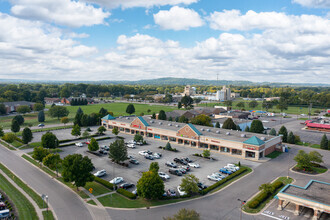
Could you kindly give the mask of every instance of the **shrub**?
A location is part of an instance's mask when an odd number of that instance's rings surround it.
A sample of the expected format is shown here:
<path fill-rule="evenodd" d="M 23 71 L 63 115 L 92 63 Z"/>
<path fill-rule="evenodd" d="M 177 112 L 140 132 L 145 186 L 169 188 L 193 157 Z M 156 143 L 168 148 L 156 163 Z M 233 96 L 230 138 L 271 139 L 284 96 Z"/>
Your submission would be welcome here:
<path fill-rule="evenodd" d="M 112 190 L 114 189 L 114 184 L 110 183 L 110 182 L 105 180 L 98 177 L 94 177 L 94 180 L 104 186 Z"/>
<path fill-rule="evenodd" d="M 6 133 L 2 138 L 3 140 L 9 143 L 11 143 L 15 141 L 16 139 L 16 135 L 13 133 Z"/>
<path fill-rule="evenodd" d="M 117 193 L 118 193 L 130 199 L 136 199 L 136 195 L 124 189 L 120 188 L 118 190 L 117 188 Z"/>
<path fill-rule="evenodd" d="M 249 208 L 253 209 L 259 206 L 259 202 L 257 201 L 249 201 L 251 202 L 247 202 L 249 203 L 247 204 Z"/>

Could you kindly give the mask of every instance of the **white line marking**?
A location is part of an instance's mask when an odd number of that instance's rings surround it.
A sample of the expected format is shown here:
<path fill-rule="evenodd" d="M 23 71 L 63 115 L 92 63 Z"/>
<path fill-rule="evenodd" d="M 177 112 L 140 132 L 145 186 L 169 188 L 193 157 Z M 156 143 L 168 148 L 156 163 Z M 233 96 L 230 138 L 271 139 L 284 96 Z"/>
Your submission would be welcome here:
<path fill-rule="evenodd" d="M 280 220 L 284 220 L 283 219 L 272 216 L 267 214 L 262 213 L 260 214 L 274 219 Z"/>

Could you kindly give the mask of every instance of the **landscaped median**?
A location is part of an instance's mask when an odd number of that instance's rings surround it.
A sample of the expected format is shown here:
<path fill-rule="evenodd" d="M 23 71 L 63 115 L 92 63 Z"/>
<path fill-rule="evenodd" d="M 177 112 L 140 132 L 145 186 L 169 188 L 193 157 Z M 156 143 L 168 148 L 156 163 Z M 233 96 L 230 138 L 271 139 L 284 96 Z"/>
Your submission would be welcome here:
<path fill-rule="evenodd" d="M 168 204 L 175 203 L 192 199 L 200 197 L 210 192 L 214 192 L 219 190 L 223 188 L 238 179 L 253 171 L 250 167 L 241 166 L 240 170 L 228 176 L 222 180 L 210 186 L 202 191 L 198 194 L 190 197 L 188 196 L 178 197 L 172 198 L 174 197 L 165 197 L 164 199 L 156 200 L 146 200 L 142 198 L 138 197 L 135 199 L 135 195 L 125 190 L 119 189 L 116 191 L 118 192 L 98 198 L 102 205 L 106 207 L 123 208 L 139 208 L 155 206 L 163 205 Z"/>
<path fill-rule="evenodd" d="M 266 205 L 267 203 L 271 201 L 278 192 L 286 185 L 292 182 L 293 180 L 292 178 L 282 177 L 278 177 L 273 183 L 269 184 L 264 184 L 261 186 L 262 190 L 245 204 L 242 208 L 242 210 L 248 213 L 257 213 L 261 211 Z M 264 189 L 268 187 L 269 191 Z"/>

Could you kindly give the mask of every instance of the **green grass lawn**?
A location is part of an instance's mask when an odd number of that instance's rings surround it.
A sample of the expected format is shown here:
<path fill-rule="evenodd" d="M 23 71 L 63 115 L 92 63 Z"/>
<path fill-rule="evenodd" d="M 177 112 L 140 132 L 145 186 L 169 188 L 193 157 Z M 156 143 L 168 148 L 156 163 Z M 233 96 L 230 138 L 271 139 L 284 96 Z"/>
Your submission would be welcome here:
<path fill-rule="evenodd" d="M 20 219 L 31 220 L 29 219 L 33 220 L 38 219 L 35 208 L 33 206 L 25 196 L 8 181 L 4 176 L 0 174 L 0 189 L 6 193 L 6 194 L 14 204 L 17 209 L 18 213 Z"/>
<path fill-rule="evenodd" d="M 11 146 L 7 143 L 6 142 L 1 140 L 0 143 L 4 146 L 11 150 L 15 150 L 17 149 Z"/>
<path fill-rule="evenodd" d="M 273 159 L 277 157 L 283 153 L 278 151 L 273 151 L 273 152 L 267 155 L 266 157 Z"/>
<path fill-rule="evenodd" d="M 53 215 L 52 211 L 48 210 L 49 211 L 42 211 L 42 213 L 44 220 L 55 220 L 54 216 Z"/>
<path fill-rule="evenodd" d="M 18 148 L 24 145 L 23 144 L 23 143 L 20 142 L 16 140 L 15 141 L 11 143 L 14 147 Z"/>
<path fill-rule="evenodd" d="M 261 211 L 266 205 L 267 203 L 271 201 L 278 192 L 286 185 L 292 183 L 293 179 L 289 177 L 289 179 L 286 177 L 280 177 L 276 180 L 282 181 L 283 185 L 283 186 L 278 189 L 264 201 L 261 203 L 260 203 L 258 207 L 254 209 L 249 208 L 247 204 L 242 207 L 242 208 L 245 212 L 252 213 L 257 213 Z"/>
<path fill-rule="evenodd" d="M 21 188 L 35 201 L 40 208 L 42 208 L 43 201 L 41 197 L 32 189 L 20 179 L 16 176 L 8 169 L 2 164 L 0 162 L 0 169 L 10 178 Z"/>
<path fill-rule="evenodd" d="M 70 122 L 73 122 L 76 112 L 79 107 L 83 110 L 85 114 L 90 114 L 95 112 L 99 112 L 102 107 L 114 113 L 114 117 L 115 116 L 127 115 L 126 110 L 128 103 L 107 103 L 103 104 L 99 104 L 83 106 L 66 106 L 70 113 L 69 113 L 68 117 Z M 143 104 L 139 104 L 133 103 L 136 111 L 134 114 L 139 116 L 143 112 L 144 114 L 148 114 L 147 110 L 149 109 L 151 110 L 150 115 L 154 112 L 157 113 L 161 110 L 164 110 L 165 112 L 174 110 L 176 107 L 156 105 Z M 23 128 L 30 125 L 35 126 L 39 124 L 37 115 L 38 113 L 23 114 L 25 121 L 21 128 Z M 37 130 L 44 131 L 48 129 L 55 130 L 48 127 L 47 129 L 47 125 L 56 124 L 62 123 L 57 118 L 53 118 L 49 117 L 48 113 L 49 112 L 45 111 L 45 122 L 44 123 L 46 127 L 42 129 Z M 1 126 L 5 129 L 10 129 L 11 123 L 14 116 L 9 116 L 5 117 L 0 117 L 0 122 Z M 51 108 L 48 104 L 45 108 Z"/>
<path fill-rule="evenodd" d="M 258 102 L 258 106 L 254 108 L 250 108 L 248 103 L 252 101 L 245 101 L 241 98 L 233 101 L 232 108 L 233 109 L 241 110 L 235 105 L 240 102 L 244 102 L 245 104 L 244 110 L 262 110 L 267 111 L 263 108 L 262 107 L 262 101 L 256 101 Z M 288 110 L 284 110 L 285 113 L 290 114 L 308 114 L 308 107 L 300 107 L 302 108 L 295 106 L 290 106 L 289 105 Z M 223 102 L 215 102 L 213 103 L 201 104 L 197 105 L 202 107 L 206 106 L 210 107 L 219 106 L 225 106 Z M 273 106 L 273 108 L 268 109 L 269 112 L 280 113 L 280 110 L 275 107 L 277 106 Z M 317 108 L 312 108 L 312 114 L 314 114 L 315 110 L 319 110 L 320 111 L 325 109 Z"/>
<path fill-rule="evenodd" d="M 327 172 L 328 169 L 324 167 L 318 167 L 314 166 L 310 168 L 313 170 L 316 174 L 321 174 Z M 295 171 L 298 171 L 298 173 L 300 169 L 303 173 L 303 171 L 304 169 L 297 165 L 293 168 L 295 169 L 299 169 Z"/>
<path fill-rule="evenodd" d="M 90 200 L 86 203 L 93 205 L 96 205 L 94 206 L 98 205 L 93 201 L 95 200 Z"/>
<path fill-rule="evenodd" d="M 93 189 L 92 193 L 95 197 L 96 196 L 107 193 L 111 192 L 112 191 L 108 189 L 102 185 L 94 181 L 95 182 L 87 182 L 84 188 L 87 190 L 89 190 L 91 188 Z"/>

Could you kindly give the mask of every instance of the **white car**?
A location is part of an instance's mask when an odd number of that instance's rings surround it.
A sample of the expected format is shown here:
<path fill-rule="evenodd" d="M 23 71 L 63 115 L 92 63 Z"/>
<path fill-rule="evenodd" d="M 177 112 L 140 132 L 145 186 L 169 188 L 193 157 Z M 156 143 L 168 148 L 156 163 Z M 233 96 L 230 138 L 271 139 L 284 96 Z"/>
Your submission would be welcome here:
<path fill-rule="evenodd" d="M 235 172 L 237 171 L 237 169 L 233 167 L 227 166 L 224 167 L 224 168 L 230 171 Z"/>
<path fill-rule="evenodd" d="M 123 177 L 117 177 L 113 179 L 109 182 L 113 184 L 118 184 L 124 181 Z"/>
<path fill-rule="evenodd" d="M 158 172 L 158 175 L 163 179 L 167 179 L 165 180 L 170 179 L 170 176 L 163 172 Z"/>
<path fill-rule="evenodd" d="M 109 151 L 110 147 L 109 149 L 109 146 L 104 145 L 100 148 L 105 150 L 108 151 Z"/>
<path fill-rule="evenodd" d="M 149 155 L 147 151 L 143 150 L 145 151 L 139 151 L 138 153 L 143 156 Z"/>
<path fill-rule="evenodd" d="M 201 166 L 197 163 L 188 163 L 188 165 L 191 167 L 198 168 Z"/>
<path fill-rule="evenodd" d="M 102 176 L 106 175 L 106 171 L 103 169 L 104 170 L 100 170 L 95 173 L 94 176 L 98 177 L 102 177 Z"/>
<path fill-rule="evenodd" d="M 162 156 L 158 153 L 154 153 L 153 156 L 155 159 L 158 159 Z"/>
<path fill-rule="evenodd" d="M 225 178 L 225 176 L 221 174 L 216 172 L 217 173 L 212 173 L 212 176 L 215 176 L 220 178 L 221 179 Z"/>
<path fill-rule="evenodd" d="M 83 143 L 81 142 L 79 142 L 74 144 L 78 147 L 83 147 Z"/>
<path fill-rule="evenodd" d="M 180 196 L 188 195 L 187 194 L 186 192 L 182 190 L 180 186 L 178 186 L 177 189 L 179 193 Z"/>
<path fill-rule="evenodd" d="M 133 140 L 129 141 L 128 140 L 127 144 L 134 144 L 135 146 L 136 142 Z"/>
<path fill-rule="evenodd" d="M 227 166 L 230 167 L 235 168 L 233 169 L 239 170 L 241 168 L 233 164 L 228 163 Z"/>
<path fill-rule="evenodd" d="M 222 179 L 217 176 L 213 175 L 208 175 L 207 178 L 210 180 L 215 181 L 219 181 Z"/>
<path fill-rule="evenodd" d="M 135 147 L 135 145 L 133 144 L 127 144 L 127 147 L 130 148 L 134 149 Z"/>

